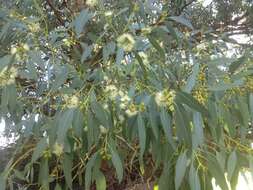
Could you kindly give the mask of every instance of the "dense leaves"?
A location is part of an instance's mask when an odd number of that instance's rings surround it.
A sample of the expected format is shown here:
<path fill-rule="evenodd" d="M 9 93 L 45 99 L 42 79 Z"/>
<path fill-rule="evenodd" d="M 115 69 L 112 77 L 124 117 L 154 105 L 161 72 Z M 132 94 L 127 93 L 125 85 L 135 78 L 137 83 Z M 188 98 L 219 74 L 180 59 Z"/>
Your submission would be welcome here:
<path fill-rule="evenodd" d="M 253 27 L 252 2 L 244 0 L 224 1 L 213 1 L 206 8 L 200 1 L 128 0 L 109 1 L 105 0 L 69 1 L 36 0 L 6 1 L 0 0 L 0 117 L 5 123 L 5 133 L 16 137 L 15 151 L 12 158 L 0 176 L 0 190 L 5 190 L 5 187 L 23 189 L 87 189 L 123 189 L 130 184 L 150 181 L 161 190 L 165 189 L 210 189 L 212 178 L 224 190 L 235 187 L 240 170 L 253 167 L 251 143 L 252 139 L 253 103 L 253 63 L 252 42 L 243 42 L 239 40 L 252 38 Z"/>

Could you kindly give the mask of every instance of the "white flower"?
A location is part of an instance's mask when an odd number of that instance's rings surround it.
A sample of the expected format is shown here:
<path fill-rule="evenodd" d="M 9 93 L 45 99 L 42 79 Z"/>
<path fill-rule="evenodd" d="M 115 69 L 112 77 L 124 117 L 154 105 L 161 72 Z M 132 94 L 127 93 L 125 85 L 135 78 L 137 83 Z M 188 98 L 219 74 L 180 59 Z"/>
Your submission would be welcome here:
<path fill-rule="evenodd" d="M 99 126 L 100 131 L 102 134 L 106 134 L 108 131 L 108 129 L 107 129 L 102 125 Z"/>
<path fill-rule="evenodd" d="M 105 16 L 112 16 L 113 14 L 113 12 L 111 11 L 106 11 L 105 14 Z"/>
<path fill-rule="evenodd" d="M 155 100 L 158 106 L 159 104 L 159 106 L 162 105 L 164 103 L 164 99 L 163 94 L 162 92 L 159 92 L 155 94 Z"/>
<path fill-rule="evenodd" d="M 12 47 L 11 49 L 11 53 L 12 55 L 17 53 L 17 48 L 16 47 Z"/>
<path fill-rule="evenodd" d="M 119 119 L 120 123 L 122 123 L 126 120 L 125 119 L 123 115 L 119 115 Z"/>
<path fill-rule="evenodd" d="M 127 108 L 126 113 L 129 117 L 137 115 L 138 111 L 136 110 L 137 111 L 132 111 L 128 109 Z"/>
<path fill-rule="evenodd" d="M 96 6 L 98 4 L 98 0 L 87 0 L 86 3 L 88 6 Z"/>
<path fill-rule="evenodd" d="M 53 153 L 59 157 L 59 155 L 60 157 L 63 152 L 63 148 L 64 148 L 62 144 L 60 144 L 57 142 L 56 142 L 53 147 Z"/>
<path fill-rule="evenodd" d="M 30 48 L 29 48 L 28 44 L 23 44 L 22 46 L 24 50 L 29 51 Z"/>
<path fill-rule="evenodd" d="M 134 48 L 135 44 L 135 40 L 133 36 L 131 34 L 127 33 L 125 33 L 118 37 L 117 41 L 119 46 L 121 47 L 126 51 L 130 51 Z"/>

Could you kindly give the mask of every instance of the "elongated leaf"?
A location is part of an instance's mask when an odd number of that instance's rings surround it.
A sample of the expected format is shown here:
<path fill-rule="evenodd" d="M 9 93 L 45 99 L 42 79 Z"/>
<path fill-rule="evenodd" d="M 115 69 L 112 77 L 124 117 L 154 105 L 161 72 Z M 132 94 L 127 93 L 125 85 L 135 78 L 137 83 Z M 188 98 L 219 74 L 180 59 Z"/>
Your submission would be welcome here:
<path fill-rule="evenodd" d="M 80 111 L 82 110 L 76 109 L 75 109 L 73 117 L 73 128 L 76 136 L 81 137 L 83 133 L 84 127 L 84 116 L 82 112 Z"/>
<path fill-rule="evenodd" d="M 68 154 L 64 154 L 63 163 L 63 170 L 65 179 L 69 189 L 72 189 L 72 171 L 73 163 L 72 156 Z"/>
<path fill-rule="evenodd" d="M 233 73 L 242 65 L 246 62 L 247 58 L 247 56 L 243 56 L 239 58 L 235 61 L 234 62 L 233 61 L 229 67 L 229 72 Z"/>
<path fill-rule="evenodd" d="M 119 155 L 116 150 L 114 150 L 113 146 L 110 146 L 110 150 L 112 157 L 112 162 L 114 167 L 115 167 L 117 175 L 119 182 L 121 182 L 123 178 L 123 166 L 120 158 Z"/>
<path fill-rule="evenodd" d="M 138 126 L 138 130 L 140 145 L 140 157 L 143 157 L 145 149 L 146 143 L 146 131 L 143 119 L 141 115 L 142 114 L 138 114 L 137 120 Z"/>
<path fill-rule="evenodd" d="M 119 65 L 120 65 L 122 60 L 123 60 L 124 56 L 124 49 L 119 47 L 117 48 L 116 59 L 116 64 Z"/>
<path fill-rule="evenodd" d="M 48 160 L 47 158 L 43 158 L 40 164 L 39 177 L 39 182 L 42 187 L 42 189 L 49 190 L 49 171 Z"/>
<path fill-rule="evenodd" d="M 76 18 L 74 22 L 74 25 L 75 31 L 78 37 L 81 34 L 85 26 L 92 16 L 92 14 L 87 10 L 89 9 L 84 9 L 86 10 L 82 10 L 78 16 Z"/>
<path fill-rule="evenodd" d="M 169 19 L 181 24 L 182 24 L 193 30 L 194 29 L 190 21 L 182 16 L 172 16 L 170 17 L 169 18 Z"/>
<path fill-rule="evenodd" d="M 62 190 L 61 186 L 57 183 L 54 190 Z"/>
<path fill-rule="evenodd" d="M 148 38 L 150 42 L 160 55 L 163 61 L 164 59 L 165 61 L 166 54 L 165 56 L 165 51 L 164 50 L 160 45 L 153 37 L 149 36 Z"/>
<path fill-rule="evenodd" d="M 168 141 L 171 145 L 173 147 L 175 147 L 175 145 L 173 141 L 173 139 L 171 127 L 171 119 L 170 115 L 166 112 L 165 108 L 161 108 L 161 110 L 160 117 L 163 129 L 165 133 L 165 135 Z"/>
<path fill-rule="evenodd" d="M 106 179 L 103 173 L 99 171 L 98 173 L 97 171 L 96 180 L 95 178 L 96 184 L 96 190 L 106 190 Z"/>
<path fill-rule="evenodd" d="M 156 118 L 157 114 L 156 110 L 155 109 L 154 102 L 153 100 L 150 104 L 149 113 L 148 112 L 149 116 L 150 124 L 154 135 L 157 140 L 158 138 L 159 129 L 158 131 L 158 125 L 157 121 L 158 122 Z"/>
<path fill-rule="evenodd" d="M 39 158 L 40 158 L 47 147 L 48 146 L 47 141 L 47 137 L 45 137 L 41 139 L 37 144 L 33 153 L 32 158 L 32 162 L 38 161 L 36 160 Z"/>
<path fill-rule="evenodd" d="M 97 157 L 98 153 L 95 153 L 90 159 L 87 164 L 86 166 L 85 175 L 85 190 L 90 190 L 90 187 L 92 179 L 92 168 L 94 167 Z"/>
<path fill-rule="evenodd" d="M 70 129 L 72 125 L 74 110 L 75 109 L 67 109 L 69 110 L 65 110 L 60 116 L 59 120 L 59 124 L 57 134 L 57 139 L 60 144 L 64 144 L 64 142 L 68 129 Z"/>
<path fill-rule="evenodd" d="M 180 154 L 176 163 L 175 172 L 175 189 L 178 190 L 182 182 L 185 175 L 186 170 L 187 166 L 187 160 L 186 151 Z"/>
<path fill-rule="evenodd" d="M 229 156 L 228 158 L 227 165 L 228 176 L 228 180 L 231 180 L 232 177 L 235 169 L 236 167 L 237 158 L 236 153 L 234 150 Z"/>
<path fill-rule="evenodd" d="M 176 100 L 179 102 L 183 103 L 187 105 L 191 108 L 194 109 L 199 112 L 207 116 L 208 116 L 208 112 L 206 108 L 202 105 L 190 94 L 180 91 L 179 90 L 176 94 Z"/>
<path fill-rule="evenodd" d="M 199 71 L 199 63 L 195 63 L 192 70 L 192 73 L 187 80 L 186 85 L 184 87 L 184 91 L 188 93 L 190 93 L 195 85 L 196 81 Z"/>
<path fill-rule="evenodd" d="M 4 173 L 0 173 L 0 190 L 6 190 L 6 175 Z"/>
<path fill-rule="evenodd" d="M 192 143 L 191 134 L 190 128 L 189 121 L 186 111 L 183 107 L 184 106 L 175 104 L 175 120 L 176 132 L 178 137 L 180 141 L 184 141 L 189 145 L 191 146 Z"/>
<path fill-rule="evenodd" d="M 249 107 L 251 115 L 251 120 L 253 120 L 253 94 L 251 93 L 249 97 Z"/>
<path fill-rule="evenodd" d="M 192 135 L 193 147 L 193 148 L 197 148 L 197 146 L 202 145 L 204 141 L 204 137 L 203 128 L 204 126 L 202 118 L 200 113 L 198 112 L 194 112 L 193 117 L 193 123 L 194 127 Z"/>
<path fill-rule="evenodd" d="M 94 113 L 96 118 L 97 118 L 101 125 L 106 126 L 104 127 L 109 128 L 109 125 L 108 116 L 106 112 L 102 106 L 97 102 L 95 100 L 91 102 L 91 106 L 92 110 Z"/>
<path fill-rule="evenodd" d="M 189 175 L 189 181 L 191 190 L 201 190 L 200 181 L 198 174 L 193 165 L 193 163 L 190 168 Z"/>
<path fill-rule="evenodd" d="M 224 173 L 221 168 L 218 162 L 215 157 L 216 156 L 214 156 L 210 154 L 206 156 L 208 162 L 207 163 L 208 169 L 211 174 L 215 179 L 217 183 L 222 189 L 223 190 L 229 190 L 228 185 L 226 181 L 226 179 L 224 175 Z"/>

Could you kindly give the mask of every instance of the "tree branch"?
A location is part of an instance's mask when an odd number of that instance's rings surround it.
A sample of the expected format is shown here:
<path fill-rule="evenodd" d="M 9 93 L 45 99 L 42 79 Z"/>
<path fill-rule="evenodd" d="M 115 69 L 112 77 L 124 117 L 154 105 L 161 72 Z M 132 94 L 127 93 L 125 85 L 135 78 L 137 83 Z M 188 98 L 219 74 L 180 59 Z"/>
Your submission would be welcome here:
<path fill-rule="evenodd" d="M 52 0 L 46 0 L 47 3 L 50 7 L 56 16 L 57 20 L 59 21 L 61 25 L 64 25 L 65 23 L 63 19 L 62 20 L 62 16 L 59 10 L 56 9 L 56 8 L 51 1 Z"/>

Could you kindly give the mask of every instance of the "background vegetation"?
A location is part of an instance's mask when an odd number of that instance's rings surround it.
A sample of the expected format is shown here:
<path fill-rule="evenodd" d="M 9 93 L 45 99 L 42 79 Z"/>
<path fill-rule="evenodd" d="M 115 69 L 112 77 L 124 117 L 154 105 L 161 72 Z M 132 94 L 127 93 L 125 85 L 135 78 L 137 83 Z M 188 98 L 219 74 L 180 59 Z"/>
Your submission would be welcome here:
<path fill-rule="evenodd" d="M 0 189 L 53 189 L 57 190 L 66 189 L 123 189 L 138 183 L 150 183 L 160 190 L 175 189 L 207 190 L 212 189 L 211 180 L 215 179 L 217 184 L 224 190 L 235 189 L 240 170 L 253 168 L 252 134 L 253 120 L 253 52 L 251 39 L 253 31 L 253 2 L 249 0 L 214 0 L 204 7 L 202 1 L 185 0 L 46 0 L 0 0 L 0 116 L 5 122 L 7 136 L 13 134 L 17 137 L 12 157 L 0 175 Z M 236 39 L 249 39 L 246 42 Z"/>

